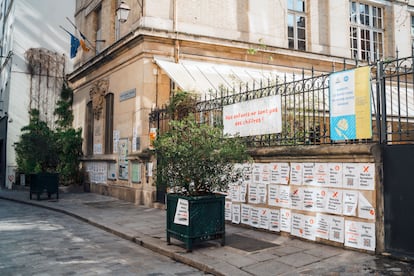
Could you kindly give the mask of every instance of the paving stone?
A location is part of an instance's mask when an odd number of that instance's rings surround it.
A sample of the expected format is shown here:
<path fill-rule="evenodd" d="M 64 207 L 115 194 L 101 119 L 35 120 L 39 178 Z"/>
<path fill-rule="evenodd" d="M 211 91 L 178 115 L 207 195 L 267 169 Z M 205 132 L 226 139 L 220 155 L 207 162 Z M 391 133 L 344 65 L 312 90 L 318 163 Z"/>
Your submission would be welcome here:
<path fill-rule="evenodd" d="M 243 271 L 244 270 L 254 275 L 268 276 L 280 275 L 291 271 L 295 269 L 294 267 L 274 260 L 268 260 L 268 261 L 257 263 L 253 265 L 251 265 L 247 267 L 243 267 Z"/>
<path fill-rule="evenodd" d="M 320 261 L 317 257 L 307 254 L 300 252 L 298 253 L 283 256 L 278 259 L 278 261 L 286 264 L 291 266 L 298 267 L 296 268 L 316 262 Z"/>

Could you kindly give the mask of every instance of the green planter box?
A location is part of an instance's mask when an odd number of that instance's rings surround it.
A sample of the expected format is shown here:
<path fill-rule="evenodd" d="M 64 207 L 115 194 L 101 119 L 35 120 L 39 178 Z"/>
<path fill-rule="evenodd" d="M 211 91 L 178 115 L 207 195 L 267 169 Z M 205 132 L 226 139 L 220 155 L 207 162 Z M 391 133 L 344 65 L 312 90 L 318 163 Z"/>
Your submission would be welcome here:
<path fill-rule="evenodd" d="M 221 245 L 225 245 L 225 220 L 224 216 L 225 200 L 225 195 L 219 195 L 198 196 L 190 197 L 174 194 L 167 194 L 167 243 L 170 244 L 171 237 L 184 242 L 186 246 L 187 251 L 191 251 L 193 244 L 208 240 L 221 239 Z M 181 219 L 188 223 L 188 225 L 179 224 L 174 222 L 176 214 L 179 198 L 185 201 L 188 207 L 188 220 Z"/>
<path fill-rule="evenodd" d="M 56 194 L 56 197 L 58 200 L 59 196 L 59 191 L 58 186 L 59 182 L 59 178 L 57 173 L 39 173 L 37 174 L 30 174 L 30 199 L 32 199 L 32 194 L 36 194 L 37 198 L 37 200 L 40 200 L 40 195 L 43 193 L 47 193 L 49 200 L 52 194 Z"/>

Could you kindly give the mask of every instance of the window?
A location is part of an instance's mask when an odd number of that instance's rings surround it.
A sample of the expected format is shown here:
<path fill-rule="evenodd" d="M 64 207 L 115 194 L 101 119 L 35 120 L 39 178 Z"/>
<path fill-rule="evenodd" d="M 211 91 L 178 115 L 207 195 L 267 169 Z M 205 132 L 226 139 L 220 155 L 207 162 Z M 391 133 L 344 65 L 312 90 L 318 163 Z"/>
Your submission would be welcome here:
<path fill-rule="evenodd" d="M 350 1 L 350 48 L 352 57 L 361 60 L 371 61 L 383 57 L 383 9 L 381 8 L 361 3 L 357 1 Z"/>
<path fill-rule="evenodd" d="M 287 28 L 288 34 L 288 47 L 291 49 L 295 49 L 305 51 L 306 49 L 306 25 L 305 4 L 305 0 L 288 0 L 288 12 L 287 16 L 288 16 L 287 20 L 288 24 Z"/>
<path fill-rule="evenodd" d="M 105 154 L 112 154 L 113 150 L 113 126 L 114 106 L 114 97 L 113 93 L 109 93 L 105 95 Z"/>
<path fill-rule="evenodd" d="M 412 51 L 414 51 L 414 15 L 411 15 L 411 43 Z"/>
<path fill-rule="evenodd" d="M 96 50 L 96 54 L 98 54 L 103 48 L 103 44 L 104 40 L 102 40 L 102 7 L 100 6 L 98 6 L 94 13 L 95 13 L 95 32 Z"/>
<path fill-rule="evenodd" d="M 93 136 L 94 136 L 93 132 L 94 126 L 94 116 L 92 102 L 91 100 L 87 105 L 86 120 L 86 149 L 87 155 L 92 155 L 93 153 Z"/>

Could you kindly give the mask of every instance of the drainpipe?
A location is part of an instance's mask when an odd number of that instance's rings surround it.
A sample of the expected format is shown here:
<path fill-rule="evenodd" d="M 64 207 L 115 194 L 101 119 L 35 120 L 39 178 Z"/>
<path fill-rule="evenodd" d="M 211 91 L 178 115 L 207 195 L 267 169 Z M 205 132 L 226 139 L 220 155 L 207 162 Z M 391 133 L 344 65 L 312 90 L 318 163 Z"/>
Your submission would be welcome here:
<path fill-rule="evenodd" d="M 177 19 L 177 1 L 179 0 L 173 0 L 173 32 L 175 33 L 174 50 L 174 59 L 175 63 L 178 63 L 179 61 L 180 49 L 178 37 L 177 24 L 178 24 Z"/>

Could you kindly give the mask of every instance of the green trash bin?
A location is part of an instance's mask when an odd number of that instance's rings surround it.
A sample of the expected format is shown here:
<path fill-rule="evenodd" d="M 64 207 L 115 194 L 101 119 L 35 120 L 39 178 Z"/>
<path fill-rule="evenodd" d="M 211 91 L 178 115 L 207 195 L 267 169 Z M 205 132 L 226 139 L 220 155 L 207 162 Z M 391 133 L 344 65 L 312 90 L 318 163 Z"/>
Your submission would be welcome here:
<path fill-rule="evenodd" d="M 32 194 L 36 194 L 37 198 L 37 200 L 40 200 L 40 195 L 44 193 L 47 193 L 48 199 L 50 199 L 52 194 L 56 194 L 56 199 L 60 198 L 59 197 L 59 191 L 58 187 L 59 181 L 59 175 L 56 173 L 39 173 L 35 174 L 30 174 L 30 199 L 32 199 Z"/>

